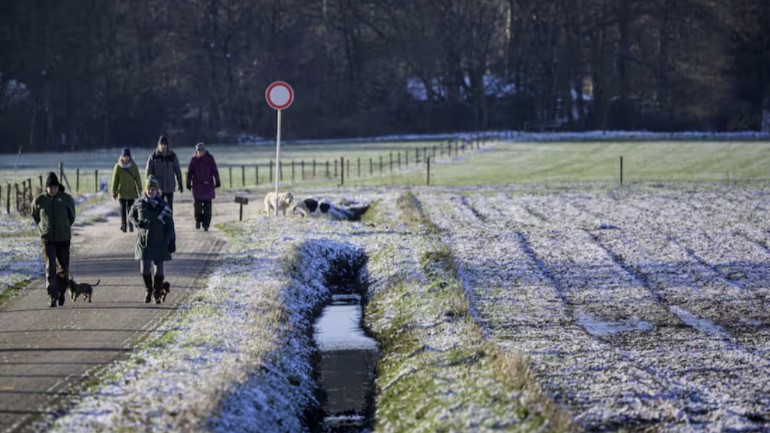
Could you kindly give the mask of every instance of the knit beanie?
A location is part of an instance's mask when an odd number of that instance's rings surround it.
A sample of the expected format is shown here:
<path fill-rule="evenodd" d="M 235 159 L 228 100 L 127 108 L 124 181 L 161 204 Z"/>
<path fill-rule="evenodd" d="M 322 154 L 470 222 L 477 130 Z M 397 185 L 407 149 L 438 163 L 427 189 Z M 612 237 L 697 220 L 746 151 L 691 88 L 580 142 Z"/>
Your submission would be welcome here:
<path fill-rule="evenodd" d="M 158 144 L 164 144 L 168 145 L 168 140 L 166 136 L 164 135 L 162 135 L 159 137 Z"/>
<path fill-rule="evenodd" d="M 60 186 L 60 184 L 58 178 L 54 172 L 49 172 L 45 183 L 46 187 L 53 186 Z"/>
<path fill-rule="evenodd" d="M 129 148 L 128 147 L 124 147 L 122 150 L 121 156 L 127 156 L 131 157 L 131 153 Z"/>
<path fill-rule="evenodd" d="M 152 175 L 151 175 L 147 178 L 146 187 L 148 189 L 152 187 L 157 189 L 159 187 L 159 183 L 156 177 Z"/>

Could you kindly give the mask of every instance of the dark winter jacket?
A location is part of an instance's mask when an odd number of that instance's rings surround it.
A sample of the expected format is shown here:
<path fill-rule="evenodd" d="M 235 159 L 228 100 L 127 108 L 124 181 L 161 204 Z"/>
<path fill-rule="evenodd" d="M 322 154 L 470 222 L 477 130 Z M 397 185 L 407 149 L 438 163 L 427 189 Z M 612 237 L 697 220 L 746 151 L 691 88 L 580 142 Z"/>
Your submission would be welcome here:
<path fill-rule="evenodd" d="M 175 249 L 175 232 L 172 212 L 167 203 L 158 197 L 153 199 L 144 195 L 136 201 L 129 212 L 129 221 L 139 229 L 135 252 L 135 260 L 147 259 L 157 261 L 168 261 L 172 259 L 171 254 Z"/>
<path fill-rule="evenodd" d="M 32 209 L 32 216 L 35 222 L 38 226 L 41 238 L 46 241 L 67 241 L 71 240 L 71 227 L 75 220 L 75 206 L 74 201 L 70 195 L 64 192 L 64 186 L 60 185 L 58 193 L 53 197 L 44 192 L 36 197 L 33 202 Z"/>
<path fill-rule="evenodd" d="M 192 191 L 195 200 L 211 200 L 215 198 L 215 188 L 221 187 L 220 178 L 215 160 L 211 154 L 206 151 L 200 156 L 193 156 L 188 166 L 187 179 L 187 189 Z"/>
<path fill-rule="evenodd" d="M 168 150 L 165 155 L 156 150 L 149 156 L 146 167 L 145 174 L 145 179 L 151 175 L 155 176 L 158 180 L 160 190 L 164 193 L 171 193 L 175 191 L 175 176 L 176 178 L 176 184 L 181 189 L 183 184 L 180 166 L 178 159 L 174 152 Z"/>
<path fill-rule="evenodd" d="M 114 168 L 112 178 L 112 192 L 117 194 L 119 199 L 137 199 L 141 193 L 142 189 L 142 183 L 138 167 L 132 159 L 127 168 L 119 160 Z"/>

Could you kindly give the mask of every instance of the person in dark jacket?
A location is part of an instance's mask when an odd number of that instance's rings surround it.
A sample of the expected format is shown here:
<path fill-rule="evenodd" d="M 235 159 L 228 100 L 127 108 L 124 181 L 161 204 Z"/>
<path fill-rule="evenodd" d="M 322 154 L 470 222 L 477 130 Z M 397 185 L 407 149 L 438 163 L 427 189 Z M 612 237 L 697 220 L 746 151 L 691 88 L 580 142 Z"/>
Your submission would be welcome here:
<path fill-rule="evenodd" d="M 138 168 L 131 156 L 130 149 L 126 147 L 122 149 L 121 155 L 113 170 L 112 181 L 112 194 L 113 200 L 118 199 L 121 206 L 121 224 L 120 229 L 123 233 L 127 230 L 133 233 L 133 224 L 127 223 L 127 214 L 142 191 L 142 185 Z"/>
<path fill-rule="evenodd" d="M 76 214 L 74 201 L 70 195 L 64 192 L 64 188 L 60 183 L 55 173 L 49 172 L 45 183 L 46 191 L 36 197 L 32 205 L 32 217 L 38 227 L 42 242 L 42 248 L 45 261 L 46 287 L 50 300 L 50 307 L 60 306 L 64 304 L 66 287 L 69 277 L 70 246 L 71 238 L 71 227 L 74 223 Z"/>
<path fill-rule="evenodd" d="M 158 141 L 156 151 L 149 156 L 146 166 L 145 177 L 153 176 L 159 181 L 159 187 L 162 198 L 168 202 L 169 207 L 173 209 L 173 195 L 177 185 L 181 194 L 183 190 L 182 176 L 179 162 L 177 157 L 174 152 L 169 149 L 168 140 L 165 135 L 161 135 Z"/>
<path fill-rule="evenodd" d="M 154 295 L 155 303 L 160 305 L 164 279 L 164 262 L 172 260 L 171 253 L 175 252 L 175 233 L 173 217 L 171 208 L 160 196 L 158 180 L 151 175 L 146 181 L 146 187 L 142 197 L 136 201 L 129 214 L 129 221 L 138 228 L 138 235 L 135 250 L 135 259 L 140 261 L 140 272 L 143 278 L 146 290 L 145 302 L 149 303 Z"/>
<path fill-rule="evenodd" d="M 189 164 L 187 173 L 186 186 L 188 191 L 192 190 L 194 201 L 194 215 L 196 223 L 196 229 L 203 227 L 204 231 L 208 231 L 211 222 L 212 212 L 212 201 L 215 197 L 215 189 L 221 186 L 220 179 L 216 163 L 214 158 L 206 149 L 204 143 L 197 143 L 195 147 L 195 152 Z"/>

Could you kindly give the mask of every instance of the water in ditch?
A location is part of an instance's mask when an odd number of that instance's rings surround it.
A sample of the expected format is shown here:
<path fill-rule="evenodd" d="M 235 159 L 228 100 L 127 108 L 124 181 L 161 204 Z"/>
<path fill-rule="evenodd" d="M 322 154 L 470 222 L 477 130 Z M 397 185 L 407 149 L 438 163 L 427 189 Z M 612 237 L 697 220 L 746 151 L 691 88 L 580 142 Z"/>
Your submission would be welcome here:
<path fill-rule="evenodd" d="M 324 420 L 321 431 L 332 433 L 364 432 L 369 421 L 368 417 L 373 399 L 373 387 L 378 350 L 377 342 L 365 334 L 361 325 L 362 319 L 362 307 L 361 298 L 358 294 L 332 295 L 332 302 L 325 307 L 314 325 L 314 339 L 320 353 L 319 371 L 320 375 L 320 384 L 326 396 L 323 402 Z"/>

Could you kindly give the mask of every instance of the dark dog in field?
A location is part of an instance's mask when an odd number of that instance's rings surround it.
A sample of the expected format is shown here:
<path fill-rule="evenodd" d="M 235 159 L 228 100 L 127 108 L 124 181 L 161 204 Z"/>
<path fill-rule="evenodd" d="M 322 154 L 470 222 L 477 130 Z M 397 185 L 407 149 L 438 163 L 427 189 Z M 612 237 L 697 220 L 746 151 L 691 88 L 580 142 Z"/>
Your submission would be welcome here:
<path fill-rule="evenodd" d="M 86 298 L 90 304 L 92 299 L 93 287 L 98 286 L 100 282 L 100 279 L 96 283 L 92 285 L 87 283 L 76 283 L 73 279 L 69 279 L 67 285 L 67 290 L 69 290 L 71 299 L 74 303 L 81 294 L 85 300 Z"/>
<path fill-rule="evenodd" d="M 336 205 L 323 198 L 318 199 L 310 197 L 296 202 L 292 209 L 292 213 L 304 217 L 319 218 L 325 218 L 335 221 L 358 221 L 361 217 L 369 208 L 368 204 L 363 205 L 353 202 L 344 201 L 340 205 Z"/>
<path fill-rule="evenodd" d="M 164 281 L 162 285 L 161 296 L 162 302 L 165 302 L 167 294 L 170 292 L 170 284 L 168 281 Z"/>

